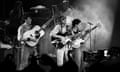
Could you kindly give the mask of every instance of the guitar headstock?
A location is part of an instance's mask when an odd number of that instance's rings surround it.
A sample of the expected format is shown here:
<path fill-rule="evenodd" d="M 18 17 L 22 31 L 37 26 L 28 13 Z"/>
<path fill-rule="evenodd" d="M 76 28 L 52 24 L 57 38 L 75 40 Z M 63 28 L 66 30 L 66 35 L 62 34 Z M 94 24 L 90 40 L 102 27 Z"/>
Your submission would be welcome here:
<path fill-rule="evenodd" d="M 102 25 L 99 23 L 97 23 L 96 26 L 100 28 L 101 28 Z"/>

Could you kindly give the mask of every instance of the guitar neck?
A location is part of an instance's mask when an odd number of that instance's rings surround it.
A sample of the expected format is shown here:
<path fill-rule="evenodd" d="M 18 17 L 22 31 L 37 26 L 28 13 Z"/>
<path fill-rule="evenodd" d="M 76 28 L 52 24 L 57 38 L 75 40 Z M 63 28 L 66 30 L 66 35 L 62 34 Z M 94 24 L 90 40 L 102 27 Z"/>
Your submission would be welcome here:
<path fill-rule="evenodd" d="M 81 35 L 81 32 L 74 35 L 68 37 L 72 39 L 73 38 L 74 39 L 75 38 L 79 38 L 77 37 Z"/>
<path fill-rule="evenodd" d="M 84 35 L 83 34 L 81 38 L 84 39 L 88 34 L 89 33 L 98 27 L 99 26 L 96 26 L 91 29 L 87 31 L 86 32 Z"/>
<path fill-rule="evenodd" d="M 54 18 L 53 16 L 52 18 L 48 20 L 45 24 L 43 24 L 42 28 L 45 29 L 50 23 Z"/>

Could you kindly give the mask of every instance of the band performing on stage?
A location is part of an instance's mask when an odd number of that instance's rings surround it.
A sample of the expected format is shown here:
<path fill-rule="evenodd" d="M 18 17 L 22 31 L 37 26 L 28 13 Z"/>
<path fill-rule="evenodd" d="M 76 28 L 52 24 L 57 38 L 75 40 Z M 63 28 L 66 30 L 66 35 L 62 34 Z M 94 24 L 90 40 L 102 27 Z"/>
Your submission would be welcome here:
<path fill-rule="evenodd" d="M 31 3 L 34 3 L 29 6 L 29 8 L 25 7 L 24 3 L 25 2 L 21 0 L 17 0 L 15 6 L 9 13 L 9 17 L 3 20 L 1 18 L 0 23 L 0 57 L 0 64 L 6 60 L 7 58 L 12 61 L 15 65 L 15 71 L 23 71 L 33 66 L 34 68 L 39 70 L 40 68 L 40 72 L 97 72 L 95 71 L 89 71 L 91 70 L 91 66 L 95 64 L 96 63 L 103 63 L 106 61 L 111 60 L 114 55 L 115 57 L 120 55 L 120 52 L 116 52 L 115 56 L 112 49 L 108 49 L 104 44 L 106 43 L 107 46 L 108 37 L 104 35 L 108 33 L 104 24 L 102 21 L 98 20 L 99 17 L 91 17 L 92 15 L 91 10 L 90 13 L 88 8 L 88 12 L 84 12 L 77 10 L 74 1 L 70 0 L 61 0 L 55 3 L 54 2 L 55 0 L 51 1 L 47 0 L 42 2 L 42 0 L 38 1 L 36 0 L 34 1 L 32 0 Z M 96 49 L 98 48 L 102 48 L 103 46 L 103 49 Z M 5 53 L 1 54 L 3 50 L 4 52 Z M 37 67 L 34 66 L 35 63 Z M 79 9 L 82 10 L 82 7 Z"/>

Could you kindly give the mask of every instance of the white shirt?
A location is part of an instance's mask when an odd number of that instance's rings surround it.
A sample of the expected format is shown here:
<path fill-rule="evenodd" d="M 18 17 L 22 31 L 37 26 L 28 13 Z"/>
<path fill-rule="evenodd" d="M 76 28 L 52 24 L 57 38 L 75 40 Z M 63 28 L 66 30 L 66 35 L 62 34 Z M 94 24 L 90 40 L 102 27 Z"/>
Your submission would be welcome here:
<path fill-rule="evenodd" d="M 25 23 L 20 26 L 19 26 L 18 30 L 17 39 L 19 42 L 22 38 L 22 36 L 25 30 L 28 30 L 30 27 L 29 28 L 26 22 Z"/>

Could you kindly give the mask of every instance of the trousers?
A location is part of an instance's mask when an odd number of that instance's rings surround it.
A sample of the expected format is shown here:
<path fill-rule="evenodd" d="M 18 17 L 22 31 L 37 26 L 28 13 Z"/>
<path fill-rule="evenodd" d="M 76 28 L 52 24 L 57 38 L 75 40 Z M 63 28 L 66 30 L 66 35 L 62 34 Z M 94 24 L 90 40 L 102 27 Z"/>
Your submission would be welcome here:
<path fill-rule="evenodd" d="M 20 54 L 20 62 L 18 66 L 17 70 L 22 70 L 28 66 L 29 64 L 29 60 L 30 56 L 34 54 L 36 52 L 35 48 L 32 48 L 28 46 L 24 45 L 23 44 L 21 48 L 20 51 L 21 49 Z"/>
<path fill-rule="evenodd" d="M 57 58 L 57 65 L 59 66 L 63 66 L 64 61 L 64 57 L 67 62 L 68 60 L 68 55 L 67 57 L 68 53 L 68 49 L 67 46 L 62 47 L 64 48 L 59 49 L 58 48 L 56 52 Z"/>

